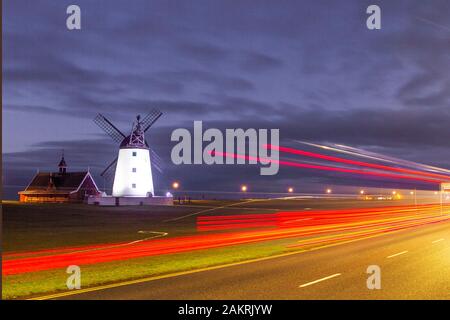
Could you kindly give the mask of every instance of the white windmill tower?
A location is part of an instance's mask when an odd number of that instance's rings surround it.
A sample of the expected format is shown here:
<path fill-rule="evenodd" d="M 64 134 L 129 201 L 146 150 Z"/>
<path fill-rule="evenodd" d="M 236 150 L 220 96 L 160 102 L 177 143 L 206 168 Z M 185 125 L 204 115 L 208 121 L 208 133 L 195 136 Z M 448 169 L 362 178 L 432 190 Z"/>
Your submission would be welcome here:
<path fill-rule="evenodd" d="M 105 176 L 108 171 L 115 166 L 115 171 L 112 195 L 115 197 L 146 197 L 154 195 L 154 191 L 151 160 L 150 155 L 150 149 L 145 137 L 145 133 L 155 122 L 162 114 L 160 111 L 154 110 L 141 120 L 141 118 L 138 114 L 132 128 L 130 135 L 126 136 L 107 119 L 99 113 L 93 121 L 117 142 L 121 142 L 118 155 L 108 167 L 100 175 Z"/>

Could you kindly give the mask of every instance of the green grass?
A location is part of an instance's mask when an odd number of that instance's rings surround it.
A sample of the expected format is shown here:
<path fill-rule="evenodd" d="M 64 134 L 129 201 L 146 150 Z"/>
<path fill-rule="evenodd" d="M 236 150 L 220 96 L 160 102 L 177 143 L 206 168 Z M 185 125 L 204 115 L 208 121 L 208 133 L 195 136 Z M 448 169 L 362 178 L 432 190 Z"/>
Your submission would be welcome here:
<path fill-rule="evenodd" d="M 185 206 L 163 207 L 99 207 L 80 204 L 22 204 L 15 202 L 3 202 L 4 221 L 3 246 L 5 252 L 30 251 L 49 248 L 130 241 L 144 238 L 148 235 L 138 233 L 139 230 L 168 232 L 170 237 L 196 233 L 196 216 L 165 224 L 165 220 L 197 212 L 199 208 Z M 82 286 L 86 287 L 109 283 L 200 268 L 267 256 L 284 252 L 286 240 L 236 246 L 183 253 L 82 266 Z M 4 299 L 21 298 L 67 290 L 66 285 L 67 274 L 64 269 L 59 269 L 2 277 L 3 290 L 2 295 Z M 217 202 L 202 201 L 201 205 L 218 205 Z"/>
<path fill-rule="evenodd" d="M 3 252 L 36 250 L 57 247 L 124 242 L 132 241 L 145 238 L 145 235 L 139 234 L 140 230 L 168 232 L 168 237 L 192 234 L 196 232 L 196 215 L 191 217 L 173 222 L 164 222 L 167 220 L 191 214 L 202 210 L 201 206 L 219 206 L 236 204 L 236 201 L 193 200 L 192 205 L 154 206 L 103 207 L 80 204 L 24 204 L 12 201 L 2 201 L 3 219 Z M 375 201 L 335 200 L 327 200 L 305 199 L 307 200 L 258 201 L 240 205 L 229 208 L 215 210 L 208 213 L 217 214 L 229 214 L 274 213 L 274 209 L 287 210 L 297 210 L 305 208 L 322 209 L 351 207 L 356 205 L 360 207 L 369 207 L 383 205 Z M 401 205 L 399 201 L 388 205 Z M 246 211 L 246 206 L 254 208 Z"/>
<path fill-rule="evenodd" d="M 101 207 L 78 204 L 23 204 L 11 202 L 2 203 L 3 215 L 3 248 L 4 252 L 37 250 L 58 247 L 124 242 L 132 241 L 145 238 L 146 234 L 138 234 L 139 230 L 168 232 L 170 237 L 191 234 L 195 232 L 195 218 L 183 220 L 176 223 L 164 223 L 165 220 L 202 210 L 198 208 L 158 206 L 112 207 Z"/>
<path fill-rule="evenodd" d="M 296 239 L 285 239 L 273 241 L 212 249 L 185 253 L 135 259 L 90 265 L 81 266 L 81 282 L 82 288 L 86 288 L 99 285 L 147 277 L 167 274 L 219 265 L 280 254 L 288 251 L 285 245 L 294 243 Z M 17 299 L 59 292 L 67 291 L 66 282 L 68 275 L 64 269 L 51 270 L 3 277 L 2 282 L 3 290 L 2 299 Z"/>
<path fill-rule="evenodd" d="M 145 238 L 146 234 L 138 234 L 139 230 L 168 232 L 170 237 L 195 234 L 196 216 L 169 223 L 164 221 L 203 210 L 195 206 L 215 206 L 236 203 L 229 201 L 194 201 L 191 206 L 172 206 L 104 207 L 91 206 L 80 204 L 21 204 L 17 202 L 3 202 L 3 251 L 8 252 L 28 251 L 58 247 L 125 242 Z M 183 253 L 82 266 L 82 287 L 86 287 L 201 268 L 279 254 L 287 251 L 286 245 L 295 243 L 296 239 L 280 240 Z M 8 299 L 21 298 L 52 293 L 67 290 L 66 285 L 67 274 L 64 269 L 53 270 L 3 277 L 3 298 Z M 302 201 L 293 200 L 253 202 L 247 206 L 262 208 L 257 210 L 232 209 L 221 209 L 214 211 L 214 214 L 229 214 L 274 212 L 263 210 L 267 208 L 280 208 L 284 210 L 297 210 L 307 207 L 318 209 L 326 209 L 330 207 L 350 207 L 355 205 L 372 206 L 381 205 L 376 202 L 364 202 L 346 200 L 330 201 L 319 201 L 313 199 Z"/>

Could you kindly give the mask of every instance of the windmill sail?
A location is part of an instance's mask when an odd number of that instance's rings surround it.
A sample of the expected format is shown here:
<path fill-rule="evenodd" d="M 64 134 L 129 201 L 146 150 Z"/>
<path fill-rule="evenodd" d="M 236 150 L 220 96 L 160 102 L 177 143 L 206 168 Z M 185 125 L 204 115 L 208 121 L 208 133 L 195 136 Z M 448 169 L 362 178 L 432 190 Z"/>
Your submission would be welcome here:
<path fill-rule="evenodd" d="M 152 162 L 153 167 L 160 173 L 163 173 L 164 167 L 163 161 L 159 155 L 152 149 L 150 149 L 151 156 Z"/>
<path fill-rule="evenodd" d="M 115 168 L 118 158 L 117 156 L 102 172 L 100 175 L 105 178 L 110 178 L 113 171 L 110 169 Z"/>
<path fill-rule="evenodd" d="M 154 109 L 146 115 L 141 121 L 144 132 L 146 132 L 159 118 L 162 114 L 163 113 L 156 109 Z"/>
<path fill-rule="evenodd" d="M 115 141 L 120 143 L 125 137 L 125 135 L 117 128 L 105 117 L 101 114 L 100 113 L 94 118 L 94 122 L 102 129 Z"/>

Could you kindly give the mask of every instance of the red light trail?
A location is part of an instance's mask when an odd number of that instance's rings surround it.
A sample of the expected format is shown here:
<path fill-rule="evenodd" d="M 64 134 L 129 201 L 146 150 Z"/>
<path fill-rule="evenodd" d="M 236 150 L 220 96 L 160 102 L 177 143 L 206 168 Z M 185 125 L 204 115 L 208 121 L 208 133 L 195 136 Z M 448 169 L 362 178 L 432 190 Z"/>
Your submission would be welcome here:
<path fill-rule="evenodd" d="M 402 168 L 392 167 L 376 164 L 358 161 L 336 157 L 319 154 L 291 148 L 271 145 L 265 145 L 266 148 L 276 150 L 282 152 L 310 157 L 326 160 L 334 162 L 344 163 L 358 166 L 367 167 L 383 170 L 398 172 L 416 175 L 437 178 L 446 180 L 450 180 L 450 176 L 438 174 L 436 174 L 420 171 Z"/>
<path fill-rule="evenodd" d="M 419 181 L 436 184 L 440 184 L 442 182 L 439 180 L 416 177 L 397 174 L 376 172 L 372 171 L 367 171 L 355 169 L 348 169 L 336 167 L 317 165 L 301 163 L 289 161 L 278 160 L 274 160 L 266 158 L 237 154 L 224 152 L 212 151 L 211 154 L 238 159 L 244 159 L 248 161 L 250 160 L 263 162 L 268 163 L 273 162 L 283 166 L 297 167 L 298 168 L 313 169 L 325 171 L 348 173 L 362 175 L 367 175 L 376 177 L 380 177 L 394 179 L 404 179 L 416 181 Z"/>
<path fill-rule="evenodd" d="M 401 206 L 393 206 L 378 208 L 356 209 L 326 210 L 314 210 L 291 212 L 280 212 L 272 214 L 257 214 L 224 216 L 226 215 L 210 216 L 202 216 L 197 218 L 197 231 L 210 231 L 257 228 L 267 227 L 288 228 L 299 226 L 318 226 L 335 225 L 339 223 L 352 222 L 359 222 L 366 221 L 371 218 L 379 218 L 385 216 L 392 219 L 397 216 L 401 217 L 406 213 L 416 213 L 420 210 L 429 210 L 437 207 L 435 205 L 418 205 L 417 207 Z"/>
<path fill-rule="evenodd" d="M 228 228 L 258 227 L 258 230 L 241 230 L 233 232 L 227 232 L 209 233 L 163 239 L 156 239 L 114 247 L 110 244 L 100 245 L 80 247 L 71 250 L 68 248 L 56 248 L 52 250 L 44 250 L 36 251 L 34 256 L 32 252 L 27 252 L 28 257 L 18 257 L 21 253 L 13 253 L 4 255 L 2 272 L 4 276 L 62 268 L 72 264 L 79 265 L 87 265 L 138 258 L 178 253 L 279 239 L 328 235 L 326 241 L 337 241 L 344 238 L 359 238 L 401 230 L 408 228 L 417 227 L 449 220 L 450 216 L 440 214 L 440 205 L 426 205 L 418 207 L 410 206 L 405 206 L 363 209 L 280 212 L 275 215 L 267 214 L 269 226 L 262 221 L 263 215 L 248 215 L 225 217 L 220 216 L 199 218 L 199 222 L 216 221 L 217 230 L 221 230 L 221 225 L 229 223 Z M 321 240 L 316 238 L 302 240 L 304 245 L 313 245 Z M 199 223 L 199 229 L 206 227 L 214 229 L 214 224 L 210 225 Z M 445 204 L 444 209 L 449 210 L 450 206 Z"/>

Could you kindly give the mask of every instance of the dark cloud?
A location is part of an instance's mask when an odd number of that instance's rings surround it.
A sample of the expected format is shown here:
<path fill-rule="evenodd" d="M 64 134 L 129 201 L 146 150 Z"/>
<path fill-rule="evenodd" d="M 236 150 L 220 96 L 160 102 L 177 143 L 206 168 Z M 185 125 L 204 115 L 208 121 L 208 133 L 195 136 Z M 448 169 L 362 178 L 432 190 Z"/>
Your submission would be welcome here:
<path fill-rule="evenodd" d="M 228 56 L 228 52 L 218 46 L 206 43 L 181 43 L 178 47 L 181 54 L 184 54 L 189 57 L 200 63 L 221 62 Z"/>
<path fill-rule="evenodd" d="M 172 178 L 183 179 L 191 189 L 211 188 L 233 189 L 238 180 L 250 181 L 268 189 L 295 182 L 297 173 L 307 183 L 355 183 L 354 177 L 324 176 L 305 171 L 284 171 L 274 179 L 259 177 L 257 168 L 239 167 L 195 167 L 187 169 L 170 165 L 170 132 L 176 127 L 191 127 L 194 120 L 203 120 L 208 127 L 229 128 L 279 128 L 284 144 L 296 139 L 341 143 L 379 151 L 416 161 L 449 167 L 450 116 L 449 29 L 450 2 L 445 0 L 419 1 L 379 1 L 382 11 L 382 30 L 370 32 L 365 26 L 367 1 L 260 1 L 256 4 L 250 1 L 132 1 L 78 1 L 83 14 L 82 31 L 70 32 L 65 27 L 65 10 L 70 1 L 16 1 L 4 2 L 3 36 L 4 182 L 14 185 L 24 185 L 37 168 L 51 168 L 64 147 L 73 168 L 91 167 L 97 174 L 115 155 L 116 146 L 108 142 L 91 120 L 100 111 L 125 131 L 137 113 L 143 114 L 155 106 L 165 113 L 149 134 L 155 149 L 168 165 L 159 185 L 162 190 Z"/>
<path fill-rule="evenodd" d="M 158 78 L 163 79 L 168 82 L 174 82 L 187 83 L 192 84 L 193 82 L 197 82 L 206 86 L 212 86 L 214 89 L 222 91 L 250 91 L 254 88 L 253 84 L 249 81 L 241 77 L 237 77 L 221 75 L 209 72 L 197 70 L 181 70 L 179 71 L 170 71 L 160 72 L 154 76 Z"/>
<path fill-rule="evenodd" d="M 243 61 L 241 65 L 242 69 L 251 72 L 257 72 L 269 70 L 282 66 L 283 62 L 279 59 L 277 59 L 268 55 L 256 52 L 251 52 L 244 55 Z"/>

